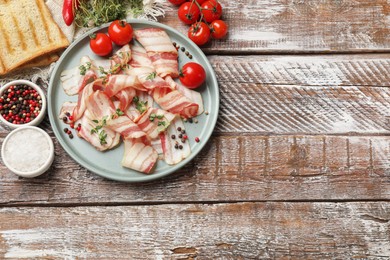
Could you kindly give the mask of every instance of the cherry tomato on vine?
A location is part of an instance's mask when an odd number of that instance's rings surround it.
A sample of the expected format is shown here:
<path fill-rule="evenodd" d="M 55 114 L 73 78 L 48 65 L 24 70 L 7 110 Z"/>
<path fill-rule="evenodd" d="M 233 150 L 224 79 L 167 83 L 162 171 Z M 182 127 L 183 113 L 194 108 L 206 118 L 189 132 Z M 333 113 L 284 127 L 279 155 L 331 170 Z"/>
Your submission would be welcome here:
<path fill-rule="evenodd" d="M 178 10 L 178 16 L 180 20 L 186 24 L 191 24 L 197 21 L 200 15 L 200 11 L 198 6 L 195 3 L 191 2 L 186 2 L 182 4 Z"/>
<path fill-rule="evenodd" d="M 202 85 L 206 78 L 206 73 L 204 69 L 200 64 L 194 62 L 190 62 L 185 64 L 182 68 L 180 72 L 180 80 L 183 85 L 190 89 L 194 89 L 197 88 Z"/>
<path fill-rule="evenodd" d="M 211 30 L 211 34 L 212 38 L 216 39 L 220 39 L 224 37 L 227 33 L 228 31 L 228 27 L 226 23 L 224 21 L 220 20 L 214 20 L 216 21 L 211 22 L 210 26 Z"/>
<path fill-rule="evenodd" d="M 222 14 L 222 7 L 219 2 L 210 0 L 205 2 L 201 5 L 202 10 L 203 18 L 206 22 L 210 23 L 213 21 L 220 19 L 220 18 Z"/>
<path fill-rule="evenodd" d="M 188 37 L 195 43 L 200 46 L 203 45 L 209 41 L 210 37 L 210 30 L 208 26 L 203 22 L 199 22 L 192 24 L 188 32 Z"/>
<path fill-rule="evenodd" d="M 201 5 L 205 2 L 209 0 L 195 0 L 197 1 L 199 5 Z"/>
<path fill-rule="evenodd" d="M 121 20 L 114 20 L 110 25 L 108 29 L 108 32 L 109 36 L 114 43 L 120 46 L 122 46 L 128 43 L 132 40 L 133 36 L 133 30 L 132 26 L 125 21 Z"/>
<path fill-rule="evenodd" d="M 110 38 L 110 37 L 103 33 L 98 33 L 90 35 L 90 47 L 94 53 L 100 56 L 105 56 L 111 53 L 113 48 L 112 46 L 112 42 Z"/>
<path fill-rule="evenodd" d="M 185 0 L 168 0 L 169 2 L 175 5 L 180 5 L 185 2 L 187 1 Z"/>

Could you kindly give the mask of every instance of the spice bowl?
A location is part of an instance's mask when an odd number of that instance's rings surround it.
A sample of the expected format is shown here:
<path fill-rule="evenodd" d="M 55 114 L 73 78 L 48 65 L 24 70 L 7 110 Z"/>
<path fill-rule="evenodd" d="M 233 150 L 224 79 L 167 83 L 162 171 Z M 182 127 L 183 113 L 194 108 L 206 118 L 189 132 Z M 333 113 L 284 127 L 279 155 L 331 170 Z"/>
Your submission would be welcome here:
<path fill-rule="evenodd" d="M 54 159 L 54 148 L 53 141 L 47 133 L 40 128 L 33 126 L 23 126 L 15 129 L 6 136 L 1 148 L 1 157 L 4 164 L 10 171 L 22 177 L 30 178 L 38 176 L 42 174 L 48 170 L 52 164 Z"/>
<path fill-rule="evenodd" d="M 47 104 L 45 94 L 41 87 L 30 81 L 26 80 L 16 80 L 8 83 L 0 88 L 0 122 L 12 128 L 16 128 L 24 126 L 35 126 L 42 122 L 45 116 Z"/>

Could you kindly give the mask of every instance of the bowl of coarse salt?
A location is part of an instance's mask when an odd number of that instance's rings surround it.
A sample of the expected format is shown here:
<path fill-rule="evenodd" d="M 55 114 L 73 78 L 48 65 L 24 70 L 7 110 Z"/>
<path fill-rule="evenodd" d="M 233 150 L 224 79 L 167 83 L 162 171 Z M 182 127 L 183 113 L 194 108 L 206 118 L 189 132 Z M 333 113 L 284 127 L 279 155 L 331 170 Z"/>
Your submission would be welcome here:
<path fill-rule="evenodd" d="M 8 169 L 20 176 L 29 178 L 41 175 L 49 169 L 54 159 L 54 146 L 50 137 L 46 132 L 39 128 L 34 126 L 22 126 L 14 130 L 7 135 L 2 145 L 1 151 L 1 155 L 3 162 Z"/>

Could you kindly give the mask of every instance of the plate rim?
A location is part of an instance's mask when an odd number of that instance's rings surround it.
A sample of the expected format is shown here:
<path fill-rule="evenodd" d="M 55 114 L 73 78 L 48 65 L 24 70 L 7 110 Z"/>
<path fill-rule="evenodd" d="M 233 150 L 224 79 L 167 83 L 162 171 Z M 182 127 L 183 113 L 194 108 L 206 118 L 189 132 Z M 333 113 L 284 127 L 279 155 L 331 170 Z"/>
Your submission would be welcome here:
<path fill-rule="evenodd" d="M 66 50 L 62 54 L 60 58 L 57 62 L 51 74 L 47 92 L 49 120 L 54 134 L 61 146 L 70 157 L 77 163 L 84 168 L 101 177 L 115 181 L 132 183 L 147 182 L 162 178 L 172 174 L 176 172 L 193 160 L 204 148 L 209 141 L 217 123 L 220 105 L 220 96 L 218 83 L 215 72 L 207 57 L 199 47 L 189 39 L 185 37 L 182 33 L 167 25 L 157 22 L 145 20 L 133 19 L 128 19 L 127 22 L 131 24 L 135 24 L 148 25 L 161 28 L 170 31 L 183 41 L 190 45 L 197 50 L 201 57 L 205 62 L 207 66 L 208 75 L 211 77 L 212 83 L 216 86 L 215 96 L 212 100 L 212 102 L 217 101 L 213 104 L 215 107 L 215 111 L 207 116 L 211 116 L 209 128 L 211 128 L 203 138 L 206 142 L 200 142 L 200 147 L 195 154 L 195 152 L 191 152 L 190 156 L 177 164 L 172 166 L 175 170 L 168 170 L 164 172 L 158 173 L 145 174 L 140 176 L 128 178 L 121 178 L 122 176 L 113 176 L 109 174 L 101 173 L 99 169 L 94 165 L 88 164 L 86 165 L 80 161 L 85 161 L 77 156 L 73 149 L 69 147 L 62 138 L 59 138 L 59 131 L 55 126 L 54 128 L 56 117 L 53 110 L 51 98 L 52 99 L 54 84 L 54 79 L 60 66 L 65 59 L 68 53 L 80 42 L 90 35 L 90 34 L 108 27 L 110 23 L 107 23 L 87 31 L 80 36 L 68 46 Z"/>

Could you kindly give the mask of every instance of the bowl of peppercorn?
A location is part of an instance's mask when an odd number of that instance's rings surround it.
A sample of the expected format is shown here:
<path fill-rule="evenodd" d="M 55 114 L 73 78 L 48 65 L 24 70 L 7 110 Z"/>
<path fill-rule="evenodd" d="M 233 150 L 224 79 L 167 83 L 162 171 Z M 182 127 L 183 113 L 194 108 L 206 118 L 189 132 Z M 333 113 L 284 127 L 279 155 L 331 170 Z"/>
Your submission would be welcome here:
<path fill-rule="evenodd" d="M 17 128 L 23 126 L 36 126 L 42 121 L 45 115 L 47 105 L 45 95 L 42 89 L 37 85 L 30 81 L 24 80 L 16 80 L 8 83 L 0 88 L 0 121 L 12 128 Z"/>

